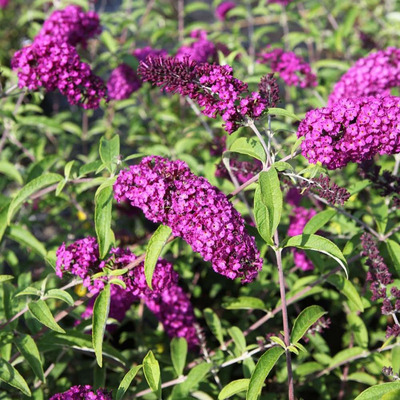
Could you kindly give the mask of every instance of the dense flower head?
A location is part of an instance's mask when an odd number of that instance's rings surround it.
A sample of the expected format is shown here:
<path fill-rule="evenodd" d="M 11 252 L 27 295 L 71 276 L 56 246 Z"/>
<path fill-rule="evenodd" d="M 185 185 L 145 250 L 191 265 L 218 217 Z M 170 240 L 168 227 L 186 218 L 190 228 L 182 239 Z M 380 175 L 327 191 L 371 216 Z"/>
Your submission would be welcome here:
<path fill-rule="evenodd" d="M 100 260 L 98 244 L 96 238 L 92 237 L 88 237 L 77 241 L 66 247 L 64 243 L 60 246 L 56 253 L 57 258 L 56 263 L 56 272 L 57 276 L 62 277 L 64 272 L 68 272 L 83 279 L 83 284 L 91 290 L 96 293 L 104 287 L 103 281 L 98 279 L 91 281 L 92 275 L 102 271 L 106 265 L 115 269 L 121 269 L 133 262 L 138 258 L 128 249 L 115 248 L 111 249 L 109 257 L 104 260 Z M 146 282 L 143 262 L 134 268 L 128 271 L 122 278 L 125 283 L 127 292 L 135 298 L 150 297 L 159 295 L 166 287 L 176 283 L 178 277 L 171 264 L 163 260 L 159 260 L 156 265 L 152 280 L 153 291 L 149 288 Z"/>
<path fill-rule="evenodd" d="M 155 315 L 162 324 L 169 337 L 184 337 L 188 343 L 189 347 L 193 348 L 198 346 L 199 342 L 196 332 L 196 320 L 191 302 L 190 300 L 181 287 L 177 285 L 173 285 L 163 291 L 160 297 L 150 299 L 146 299 L 146 305 Z"/>
<path fill-rule="evenodd" d="M 217 18 L 221 21 L 224 21 L 226 18 L 227 13 L 231 10 L 236 7 L 236 3 L 232 1 L 224 1 L 218 5 L 215 11 L 215 14 Z"/>
<path fill-rule="evenodd" d="M 168 92 L 177 93 L 195 100 L 203 108 L 202 113 L 211 118 L 215 118 L 219 114 L 225 122 L 225 130 L 231 134 L 249 119 L 258 119 L 266 108 L 267 101 L 258 92 L 254 92 L 249 95 L 244 95 L 247 91 L 247 84 L 233 77 L 232 68 L 228 65 L 221 66 L 204 63 L 199 64 L 184 57 L 181 61 L 174 58 L 148 58 L 145 62 L 141 62 L 139 66 L 139 73 L 145 81 L 149 81 Z"/>
<path fill-rule="evenodd" d="M 79 56 L 75 48 L 66 42 L 58 42 L 54 40 L 49 36 L 37 37 L 31 45 L 23 48 L 15 53 L 11 63 L 13 69 L 18 72 L 19 83 L 18 84 L 20 88 L 26 87 L 30 90 L 36 90 L 40 87 L 44 87 L 48 91 L 53 91 L 57 89 L 65 96 L 72 105 L 78 104 L 86 109 L 93 108 L 97 108 L 101 99 L 106 97 L 106 89 L 103 81 L 98 76 L 94 75 L 89 65 L 81 61 Z"/>
<path fill-rule="evenodd" d="M 392 47 L 386 49 L 371 53 L 367 57 L 359 59 L 340 79 L 335 85 L 333 90 L 328 100 L 329 107 L 344 98 L 354 98 L 368 96 L 389 96 L 391 88 L 400 86 L 400 49 Z"/>
<path fill-rule="evenodd" d="M 143 48 L 136 48 L 133 52 L 133 56 L 134 56 L 140 61 L 144 61 L 148 56 L 153 57 L 164 57 L 168 56 L 168 54 L 166 50 L 162 49 L 155 49 L 149 46 L 147 46 Z"/>
<path fill-rule="evenodd" d="M 199 252 L 205 261 L 211 261 L 215 271 L 231 279 L 242 278 L 242 282 L 250 282 L 255 278 L 262 267 L 262 262 L 254 240 L 245 230 L 243 218 L 234 208 L 225 195 L 209 183 L 205 178 L 194 175 L 183 161 L 172 161 L 156 156 L 150 156 L 143 159 L 140 164 L 121 171 L 114 185 L 114 195 L 117 201 L 129 200 L 132 206 L 141 208 L 148 219 L 156 223 L 161 223 L 171 227 L 173 235 L 180 236 L 189 243 L 194 251 Z"/>
<path fill-rule="evenodd" d="M 107 83 L 108 92 L 110 99 L 118 100 L 127 99 L 134 92 L 138 90 L 141 86 L 141 81 L 134 70 L 128 65 L 123 63 L 113 70 Z"/>
<path fill-rule="evenodd" d="M 206 31 L 202 30 L 195 30 L 191 32 L 191 37 L 196 40 L 188 46 L 184 45 L 179 48 L 176 54 L 175 59 L 182 60 L 186 57 L 193 61 L 200 63 L 204 63 L 210 61 L 215 61 L 217 56 L 217 49 L 214 43 L 208 40 Z"/>
<path fill-rule="evenodd" d="M 98 14 L 94 11 L 84 12 L 81 7 L 74 5 L 70 5 L 64 9 L 54 11 L 44 23 L 38 36 L 51 36 L 55 42 L 61 43 L 66 42 L 71 45 L 74 46 L 81 43 L 85 48 L 87 44 L 87 40 L 101 33 L 101 28 Z"/>
<path fill-rule="evenodd" d="M 72 387 L 67 391 L 63 393 L 56 394 L 51 397 L 50 400 L 108 400 L 112 400 L 112 396 L 103 389 L 94 390 L 90 385 L 77 385 Z"/>
<path fill-rule="evenodd" d="M 260 54 L 259 62 L 269 64 L 269 65 L 273 73 L 278 73 L 281 79 L 289 86 L 295 86 L 303 88 L 309 88 L 317 85 L 317 77 L 312 71 L 310 65 L 293 52 L 286 52 L 282 49 L 275 49 L 268 52 Z"/>
<path fill-rule="evenodd" d="M 342 168 L 349 162 L 361 163 L 363 161 L 371 159 L 375 154 L 394 154 L 400 152 L 400 98 L 392 96 L 384 97 L 367 97 L 339 100 L 334 107 L 326 107 L 307 112 L 304 120 L 300 123 L 297 134 L 298 137 L 305 136 L 302 145 L 302 153 L 312 164 L 319 161 L 330 169 Z"/>
<path fill-rule="evenodd" d="M 301 235 L 306 224 L 317 212 L 313 209 L 308 209 L 298 206 L 293 208 L 289 226 L 287 234 L 290 236 L 294 236 Z M 304 271 L 314 270 L 314 265 L 307 257 L 305 252 L 297 249 L 293 249 L 293 253 L 295 265 Z"/>

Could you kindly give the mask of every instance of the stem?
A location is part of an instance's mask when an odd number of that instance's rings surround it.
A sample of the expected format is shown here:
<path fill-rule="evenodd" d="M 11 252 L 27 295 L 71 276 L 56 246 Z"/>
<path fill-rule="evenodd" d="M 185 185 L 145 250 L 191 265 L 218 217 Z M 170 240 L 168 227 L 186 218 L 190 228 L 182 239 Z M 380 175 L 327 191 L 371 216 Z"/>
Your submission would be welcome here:
<path fill-rule="evenodd" d="M 248 125 L 253 131 L 256 135 L 258 139 L 259 139 L 264 150 L 268 161 L 263 163 L 264 168 L 262 169 L 266 170 L 268 166 L 272 165 L 272 161 L 269 149 L 265 142 L 263 137 L 255 125 L 253 121 L 249 121 Z"/>
<path fill-rule="evenodd" d="M 288 319 L 285 288 L 285 283 L 282 262 L 281 255 L 282 249 L 278 249 L 279 243 L 278 231 L 276 230 L 274 234 L 274 239 L 276 247 L 275 252 L 277 262 L 279 278 L 280 294 L 281 298 L 282 310 L 282 314 L 284 334 L 284 341 L 286 346 L 285 350 L 288 375 L 288 400 L 295 400 L 294 393 L 293 375 L 292 371 L 291 356 L 290 350 L 286 347 L 290 346 L 290 333 Z"/>

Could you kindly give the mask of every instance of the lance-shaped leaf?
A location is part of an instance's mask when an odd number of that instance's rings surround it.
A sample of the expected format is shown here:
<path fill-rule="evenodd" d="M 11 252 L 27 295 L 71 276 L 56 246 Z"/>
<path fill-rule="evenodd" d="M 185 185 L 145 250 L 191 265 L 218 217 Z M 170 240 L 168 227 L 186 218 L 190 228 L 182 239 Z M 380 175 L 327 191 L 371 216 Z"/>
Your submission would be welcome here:
<path fill-rule="evenodd" d="M 150 239 L 146 251 L 144 265 L 144 270 L 147 284 L 151 290 L 152 288 L 152 279 L 153 275 L 157 262 L 166 243 L 171 235 L 172 231 L 170 227 L 162 225 L 160 225 L 154 233 Z"/>
<path fill-rule="evenodd" d="M 397 272 L 397 274 L 400 278 L 400 244 L 395 241 L 391 239 L 386 240 L 386 245 L 388 249 L 389 254 L 393 262 L 393 264 Z"/>
<path fill-rule="evenodd" d="M 313 324 L 326 313 L 320 306 L 313 305 L 313 306 L 308 307 L 301 312 L 296 319 L 293 326 L 291 337 L 291 343 L 297 343 L 304 335 Z"/>
<path fill-rule="evenodd" d="M 92 335 L 92 341 L 98 365 L 102 368 L 102 356 L 103 338 L 107 320 L 109 312 L 110 302 L 110 284 L 107 284 L 102 291 L 98 296 L 95 301 L 93 309 L 92 326 L 93 330 Z"/>
<path fill-rule="evenodd" d="M 324 237 L 312 234 L 308 235 L 302 234 L 304 235 L 299 235 L 288 238 L 281 242 L 280 248 L 295 247 L 300 249 L 316 251 L 327 255 L 336 260 L 346 273 L 346 276 L 348 279 L 347 262 L 342 253 L 340 249 L 332 242 Z"/>
<path fill-rule="evenodd" d="M 268 209 L 264 203 L 263 204 L 260 184 L 256 188 L 254 196 L 254 215 L 256 223 L 257 229 L 260 235 L 269 245 L 273 245 L 272 238 L 270 234 L 271 231 L 270 226 L 270 219 Z"/>
<path fill-rule="evenodd" d="M 8 209 L 7 222 L 9 225 L 13 217 L 17 211 L 21 206 L 31 195 L 44 188 L 60 181 L 64 178 L 61 175 L 53 173 L 48 173 L 34 179 L 21 189 L 12 201 Z"/>
<path fill-rule="evenodd" d="M 125 375 L 120 384 L 117 390 L 116 396 L 116 400 L 121 400 L 128 389 L 132 381 L 142 367 L 142 365 L 138 365 L 131 368 L 127 374 Z"/>
<path fill-rule="evenodd" d="M 180 376 L 182 375 L 185 366 L 187 354 L 188 346 L 186 339 L 182 337 L 178 338 L 176 337 L 171 340 L 170 349 L 171 347 L 171 358 L 174 369 L 177 375 Z"/>
<path fill-rule="evenodd" d="M 247 138 L 241 137 L 234 141 L 230 148 L 229 147 L 230 152 L 238 153 L 250 156 L 250 157 L 255 158 L 263 162 L 265 162 L 266 157 L 265 152 L 260 142 L 257 138 L 253 137 L 251 138 Z"/>
<path fill-rule="evenodd" d="M 394 392 L 400 390 L 400 382 L 396 381 L 398 382 L 393 382 L 385 383 L 374 386 L 371 387 L 362 392 L 359 396 L 357 396 L 355 400 L 384 400 L 384 396 L 390 394 L 388 393 Z"/>
<path fill-rule="evenodd" d="M 222 389 L 218 396 L 218 400 L 224 400 L 238 393 L 240 393 L 247 390 L 249 385 L 250 379 L 239 379 L 231 382 Z"/>
<path fill-rule="evenodd" d="M 223 348 L 225 347 L 223 335 L 221 322 L 219 318 L 215 312 L 211 309 L 207 307 L 204 311 L 204 316 L 209 327 L 211 331 L 218 340 L 221 345 Z"/>
<path fill-rule="evenodd" d="M 11 275 L 0 275 L 0 283 L 3 282 L 14 279 L 15 278 Z"/>
<path fill-rule="evenodd" d="M 47 253 L 45 246 L 34 236 L 25 228 L 21 226 L 17 225 L 10 225 L 6 232 L 6 236 L 22 245 L 27 247 L 33 251 L 37 254 L 43 257 L 46 257 Z"/>
<path fill-rule="evenodd" d="M 15 181 L 21 185 L 23 184 L 23 180 L 22 177 L 16 167 L 12 164 L 7 161 L 0 161 L 0 174 L 3 174 L 7 176 Z"/>
<path fill-rule="evenodd" d="M 9 363 L 5 359 L 0 358 L 0 379 L 10 385 L 20 390 L 24 394 L 29 397 L 31 397 L 31 392 L 25 380 L 15 368 Z"/>
<path fill-rule="evenodd" d="M 182 383 L 174 387 L 172 394 L 173 399 L 189 399 L 189 393 L 193 391 L 204 378 L 208 373 L 212 367 L 212 363 L 201 363 L 196 366 L 191 370 L 187 376 L 186 380 Z"/>
<path fill-rule="evenodd" d="M 104 137 L 101 138 L 100 141 L 99 151 L 100 157 L 104 165 L 110 173 L 114 173 L 116 168 L 117 163 L 116 162 L 118 157 L 120 153 L 120 140 L 118 135 L 115 135 L 112 139 L 108 140 Z"/>
<path fill-rule="evenodd" d="M 313 216 L 308 222 L 305 226 L 303 230 L 303 234 L 314 234 L 320 229 L 336 214 L 336 210 L 329 210 L 329 209 L 321 212 Z"/>
<path fill-rule="evenodd" d="M 260 299 L 255 297 L 245 296 L 241 296 L 237 298 L 232 298 L 227 300 L 223 303 L 223 307 L 230 310 L 247 309 L 257 309 L 261 310 L 266 311 L 267 308 L 264 302 Z"/>
<path fill-rule="evenodd" d="M 113 236 L 111 230 L 112 208 L 113 190 L 111 186 L 106 186 L 96 192 L 95 201 L 95 227 L 99 248 L 100 258 L 103 259 L 107 254 L 110 248 L 112 241 Z"/>
<path fill-rule="evenodd" d="M 300 119 L 298 116 L 291 112 L 285 109 L 279 108 L 268 108 L 268 113 L 272 115 L 278 116 L 282 116 L 301 121 L 301 117 Z"/>
<path fill-rule="evenodd" d="M 145 377 L 148 384 L 151 390 L 156 394 L 158 399 L 161 399 L 161 376 L 159 364 L 154 355 L 152 351 L 149 351 L 145 357 L 143 361 L 143 368 Z"/>
<path fill-rule="evenodd" d="M 64 301 L 65 302 L 69 305 L 72 306 L 74 303 L 74 301 L 71 295 L 67 292 L 63 290 L 57 289 L 50 289 L 45 295 L 46 298 L 53 298 Z"/>
<path fill-rule="evenodd" d="M 347 298 L 356 311 L 364 312 L 364 308 L 362 300 L 360 296 L 357 291 L 357 290 L 351 282 L 340 275 L 332 275 L 327 278 L 327 282 L 328 282 L 337 288 L 340 293 L 347 297 Z"/>
<path fill-rule="evenodd" d="M 284 352 L 283 348 L 279 346 L 275 346 L 268 350 L 261 356 L 251 377 L 250 380 L 246 396 L 246 400 L 257 400 L 260 393 L 265 380 L 276 363 L 280 357 Z"/>
<path fill-rule="evenodd" d="M 38 349 L 36 343 L 31 336 L 27 335 L 20 335 L 15 341 L 17 348 L 28 363 L 37 377 L 43 382 L 45 382 L 45 378 L 43 370 L 43 367 Z"/>
<path fill-rule="evenodd" d="M 37 301 L 28 303 L 28 308 L 32 314 L 37 320 L 50 329 L 62 333 L 66 332 L 58 325 L 45 301 L 41 300 L 37 300 Z"/>

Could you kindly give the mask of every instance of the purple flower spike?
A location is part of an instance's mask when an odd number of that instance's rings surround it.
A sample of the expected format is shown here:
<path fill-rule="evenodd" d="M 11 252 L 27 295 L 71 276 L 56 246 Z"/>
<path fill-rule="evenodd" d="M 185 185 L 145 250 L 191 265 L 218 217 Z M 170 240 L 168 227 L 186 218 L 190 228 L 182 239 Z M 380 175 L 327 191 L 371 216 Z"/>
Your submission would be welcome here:
<path fill-rule="evenodd" d="M 141 86 L 141 81 L 132 68 L 126 64 L 120 64 L 117 68 L 113 70 L 107 83 L 108 92 L 110 99 L 119 100 L 125 99 L 129 98 L 132 93 L 138 90 Z"/>
<path fill-rule="evenodd" d="M 219 21 L 224 21 L 226 18 L 227 13 L 231 10 L 236 7 L 236 3 L 232 1 L 224 1 L 218 5 L 215 12 L 217 19 L 221 20 Z"/>
<path fill-rule="evenodd" d="M 118 201 L 129 200 L 132 206 L 141 208 L 148 219 L 154 222 L 164 224 L 171 227 L 173 235 L 182 237 L 191 246 L 194 251 L 199 252 L 205 261 L 211 261 L 214 270 L 230 279 L 241 278 L 243 283 L 250 282 L 255 279 L 262 266 L 262 260 L 256 247 L 254 238 L 246 232 L 243 218 L 234 208 L 225 195 L 209 183 L 205 178 L 194 175 L 183 161 L 172 161 L 156 156 L 151 156 L 143 159 L 139 165 L 131 166 L 129 170 L 121 171 L 114 185 L 114 196 Z"/>
<path fill-rule="evenodd" d="M 90 400 L 112 400 L 112 396 L 102 389 L 95 390 L 89 385 L 79 385 L 71 387 L 67 392 L 56 394 L 51 397 L 50 400 L 83 400 L 81 399 Z"/>

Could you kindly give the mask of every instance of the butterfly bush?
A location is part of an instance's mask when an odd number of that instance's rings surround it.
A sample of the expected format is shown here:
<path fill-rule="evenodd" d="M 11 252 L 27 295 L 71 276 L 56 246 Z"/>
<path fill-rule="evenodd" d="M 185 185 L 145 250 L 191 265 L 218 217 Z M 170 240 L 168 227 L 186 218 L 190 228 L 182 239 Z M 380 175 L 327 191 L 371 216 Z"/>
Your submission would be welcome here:
<path fill-rule="evenodd" d="M 108 94 L 110 99 L 119 100 L 125 99 L 129 98 L 132 93 L 136 91 L 141 87 L 142 83 L 140 79 L 137 75 L 135 71 L 128 65 L 123 63 L 113 70 L 107 83 Z"/>
<path fill-rule="evenodd" d="M 370 290 L 372 293 L 371 300 L 375 301 L 382 298 L 383 302 L 381 309 L 382 314 L 395 316 L 396 313 L 400 313 L 400 291 L 396 286 L 391 287 L 389 296 L 387 286 L 393 283 L 393 279 L 383 258 L 380 254 L 376 242 L 370 233 L 363 233 L 360 239 L 361 239 L 362 249 L 363 247 L 362 256 L 367 257 L 366 264 L 369 268 L 367 275 L 367 281 L 371 282 L 370 286 Z M 393 326 L 387 325 L 386 336 L 387 338 L 400 336 L 400 326 L 396 318 Z"/>
<path fill-rule="evenodd" d="M 184 337 L 188 343 L 189 347 L 192 349 L 199 345 L 199 340 L 196 331 L 196 317 L 195 319 L 193 308 L 189 298 L 180 286 L 176 285 L 172 285 L 163 291 L 159 297 L 147 298 L 145 303 L 149 310 L 153 312 L 158 319 L 162 324 L 169 337 Z"/>
<path fill-rule="evenodd" d="M 317 212 L 313 209 L 307 209 L 301 206 L 293 207 L 292 214 L 290 217 L 290 222 L 287 234 L 290 236 L 294 236 L 301 235 L 306 224 Z M 314 264 L 309 260 L 304 251 L 296 249 L 292 249 L 295 265 L 304 271 L 314 270 Z M 293 196 L 293 194 L 290 195 Z"/>
<path fill-rule="evenodd" d="M 26 87 L 30 90 L 37 90 L 42 87 L 49 91 L 58 90 L 67 97 L 68 102 L 73 105 L 78 105 L 86 109 L 98 108 L 102 98 L 106 98 L 106 88 L 102 79 L 93 73 L 90 66 L 82 61 L 74 45 L 81 43 L 86 46 L 86 40 L 99 32 L 98 18 L 95 13 L 83 13 L 79 7 L 71 6 L 64 10 L 57 11 L 50 16 L 49 20 L 44 23 L 42 30 L 35 38 L 32 44 L 23 48 L 15 53 L 11 62 L 11 66 L 18 75 L 18 84 L 20 88 Z"/>
<path fill-rule="evenodd" d="M 300 123 L 297 134 L 298 137 L 304 137 L 302 144 L 302 154 L 312 163 L 320 162 L 330 169 L 342 168 L 350 162 L 360 163 L 371 158 L 377 154 L 394 154 L 400 152 L 400 98 L 392 96 L 384 97 L 366 97 L 354 99 L 346 99 L 338 101 L 334 107 L 326 107 L 307 112 L 304 120 Z"/>
<path fill-rule="evenodd" d="M 101 33 L 100 23 L 98 14 L 94 11 L 84 12 L 79 6 L 71 5 L 62 10 L 54 11 L 44 23 L 38 37 L 51 36 L 57 43 L 66 42 L 73 46 L 80 44 L 86 47 L 87 44 L 87 40 Z"/>
<path fill-rule="evenodd" d="M 236 3 L 232 1 L 224 1 L 218 5 L 215 11 L 215 14 L 218 20 L 219 19 L 220 21 L 224 21 L 226 18 L 227 13 L 236 7 Z"/>
<path fill-rule="evenodd" d="M 211 261 L 214 271 L 231 279 L 241 278 L 243 283 L 253 281 L 262 267 L 262 260 L 256 247 L 254 238 L 246 232 L 243 219 L 228 200 L 226 196 L 204 178 L 194 175 L 183 160 L 172 161 L 156 156 L 146 157 L 138 164 L 120 172 L 114 185 L 114 196 L 118 202 L 128 200 L 132 206 L 141 208 L 148 219 L 156 223 L 161 223 L 171 227 L 173 235 L 182 237 L 187 243 L 207 261 Z"/>
<path fill-rule="evenodd" d="M 260 54 L 258 61 L 264 64 L 268 64 L 274 73 L 278 73 L 281 79 L 289 86 L 294 86 L 302 88 L 311 88 L 317 86 L 317 77 L 312 71 L 310 65 L 293 52 L 286 52 L 282 49 L 275 49 L 268 52 Z"/>
<path fill-rule="evenodd" d="M 184 60 L 186 57 L 193 61 L 200 63 L 204 63 L 210 60 L 216 60 L 217 54 L 217 49 L 215 44 L 207 39 L 207 35 L 206 31 L 202 30 L 195 30 L 190 33 L 191 38 L 197 39 L 194 42 L 187 46 L 185 45 L 180 47 L 177 52 L 175 58 L 178 60 Z"/>
<path fill-rule="evenodd" d="M 112 400 L 112 396 L 102 389 L 95 390 L 89 385 L 77 385 L 72 387 L 67 391 L 63 393 L 56 394 L 51 397 L 50 396 L 50 400 L 83 400 L 81 399 L 88 400 Z"/>
<path fill-rule="evenodd" d="M 167 92 L 178 93 L 194 100 L 203 108 L 202 113 L 211 118 L 215 118 L 219 114 L 225 122 L 225 130 L 231 134 L 250 119 L 258 119 L 266 108 L 267 102 L 258 91 L 246 96 L 247 84 L 233 77 L 233 69 L 228 65 L 221 66 L 194 62 L 185 57 L 181 60 L 174 58 L 148 58 L 140 63 L 138 71 L 144 81 L 149 81 L 154 85 L 161 87 Z"/>
<path fill-rule="evenodd" d="M 343 98 L 354 98 L 366 96 L 389 96 L 391 88 L 400 86 L 400 49 L 392 47 L 372 53 L 366 57 L 359 59 L 341 78 L 335 85 L 332 92 L 329 97 L 327 106 L 331 106 Z"/>

